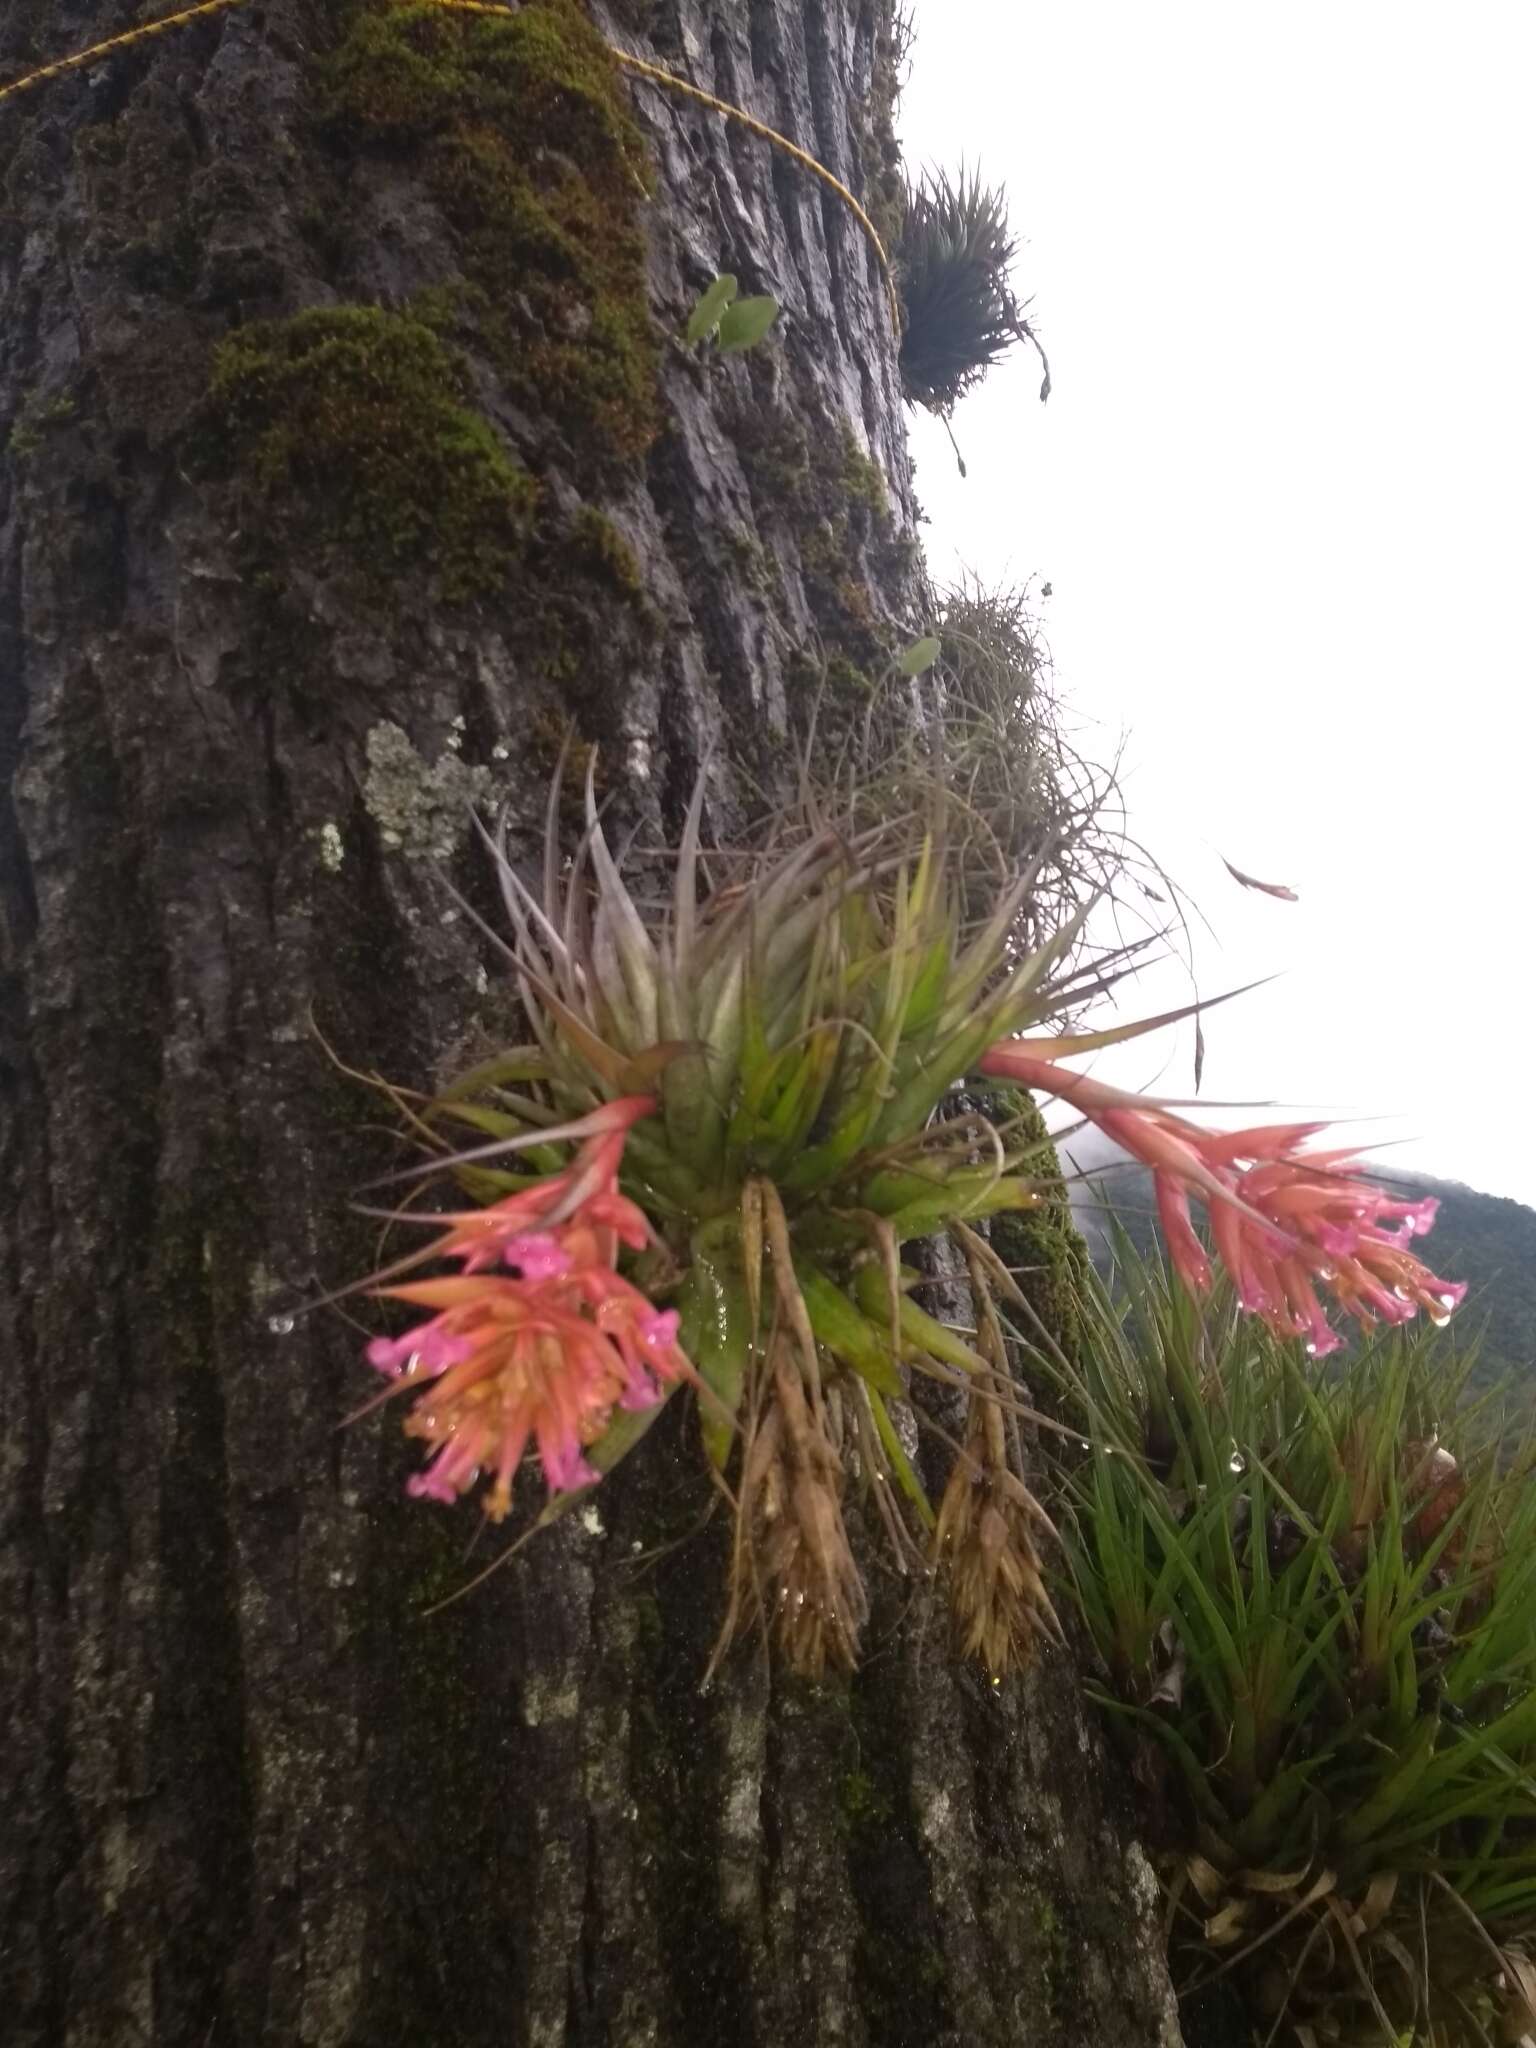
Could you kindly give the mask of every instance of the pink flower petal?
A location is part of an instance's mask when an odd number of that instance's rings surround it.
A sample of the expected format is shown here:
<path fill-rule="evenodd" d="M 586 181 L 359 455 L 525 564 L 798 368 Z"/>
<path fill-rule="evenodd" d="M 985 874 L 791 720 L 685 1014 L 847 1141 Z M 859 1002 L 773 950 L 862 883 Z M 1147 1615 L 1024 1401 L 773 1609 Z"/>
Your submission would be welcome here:
<path fill-rule="evenodd" d="M 649 1348 L 669 1348 L 676 1343 L 681 1323 L 681 1316 L 675 1309 L 657 1313 L 643 1319 L 639 1326 L 639 1340 Z"/>
<path fill-rule="evenodd" d="M 1172 1264 L 1192 1293 L 1200 1294 L 1209 1291 L 1212 1278 L 1210 1263 L 1191 1222 L 1188 1191 L 1176 1180 L 1165 1172 L 1154 1176 L 1154 1187 L 1159 1215 Z"/>
<path fill-rule="evenodd" d="M 573 1262 L 571 1255 L 554 1235 L 543 1232 L 525 1232 L 509 1238 L 503 1246 L 502 1257 L 506 1264 L 520 1269 L 527 1280 L 540 1281 L 564 1275 L 571 1269 Z"/>

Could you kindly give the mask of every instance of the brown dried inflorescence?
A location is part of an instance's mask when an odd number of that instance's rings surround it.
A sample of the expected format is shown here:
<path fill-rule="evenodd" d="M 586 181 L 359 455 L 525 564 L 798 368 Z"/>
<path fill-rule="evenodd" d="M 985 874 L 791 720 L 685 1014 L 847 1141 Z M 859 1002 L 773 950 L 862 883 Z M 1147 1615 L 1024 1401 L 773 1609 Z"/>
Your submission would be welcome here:
<path fill-rule="evenodd" d="M 934 1557 L 948 1569 L 957 1632 L 965 1654 L 978 1656 L 995 1679 L 1028 1661 L 1041 1631 L 1059 1641 L 1062 1633 L 1044 1582 L 1034 1531 L 1054 1534 L 1050 1519 L 1012 1465 L 1006 1389 L 1012 1388 L 1004 1340 L 985 1273 L 974 1253 L 970 1259 L 970 1279 L 978 1316 L 977 1349 L 998 1377 L 995 1386 L 978 1385 L 971 1395 L 966 1440 L 946 1486 L 934 1530 Z"/>
<path fill-rule="evenodd" d="M 1041 1632 L 1060 1640 L 1060 1628 L 1044 1582 L 1034 1531 L 1052 1529 L 1047 1515 L 1022 1481 L 1009 1467 L 993 1437 L 1002 1435 L 1000 1410 L 992 1399 L 974 1398 L 965 1448 L 956 1462 L 940 1506 L 934 1537 L 935 1555 L 948 1569 L 957 1633 L 964 1654 L 977 1656 L 995 1679 L 1028 1662 Z"/>
<path fill-rule="evenodd" d="M 856 1665 L 860 1632 L 867 1617 L 867 1598 L 850 1546 L 842 1510 L 844 1464 L 829 1434 L 823 1402 L 809 1397 L 793 1347 L 779 1341 L 767 1359 L 768 1396 L 744 1461 L 733 1591 L 726 1635 L 737 1633 L 756 1611 L 771 1629 L 792 1670 L 817 1680 L 830 1668 L 851 1671 Z"/>

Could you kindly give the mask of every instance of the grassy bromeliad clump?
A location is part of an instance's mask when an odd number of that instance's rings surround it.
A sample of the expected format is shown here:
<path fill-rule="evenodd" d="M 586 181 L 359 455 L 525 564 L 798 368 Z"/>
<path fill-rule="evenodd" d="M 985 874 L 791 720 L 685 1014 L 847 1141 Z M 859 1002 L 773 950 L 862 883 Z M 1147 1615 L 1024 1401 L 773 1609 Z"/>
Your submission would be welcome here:
<path fill-rule="evenodd" d="M 1518 2038 L 1536 2019 L 1536 1527 L 1532 1444 L 1499 1445 L 1495 1417 L 1460 1400 L 1470 1359 L 1456 1360 L 1432 1331 L 1392 1329 L 1324 1366 L 1243 1312 L 1225 1285 L 1205 1307 L 1122 1247 L 1123 1298 L 1095 1291 L 1079 1365 L 1038 1352 L 1090 1448 L 1065 1464 L 1063 1533 L 1075 1596 L 1111 1681 L 1105 1698 L 1133 1746 L 1165 1854 L 1175 1966 L 1186 1999 L 1225 1979 L 1240 1990 L 1259 2042 L 1409 2044 L 1447 2048 Z"/>
<path fill-rule="evenodd" d="M 1114 780 L 1084 761 L 1071 744 L 1055 690 L 1050 658 L 1030 585 L 989 587 L 973 576 L 938 593 L 942 656 L 935 670 L 943 696 L 946 728 L 956 731 L 956 771 L 963 775 L 968 803 L 986 817 L 989 827 L 1003 844 L 1036 844 L 1043 832 L 1059 845 L 1061 862 L 1100 875 L 1106 845 L 1115 844 L 1122 868 L 1132 865 L 1122 820 L 1113 820 Z M 1160 889 L 1137 879 L 1135 890 L 1145 900 L 1167 902 L 1177 891 L 1159 874 Z M 1051 822 L 1064 816 L 1077 822 L 1070 829 L 1051 832 Z"/>
<path fill-rule="evenodd" d="M 552 782 L 541 886 L 488 834 L 512 936 L 502 943 L 533 1038 L 410 1114 L 429 1158 L 405 1179 L 448 1174 L 477 1207 L 390 1212 L 400 1229 L 433 1228 L 436 1240 L 362 1284 L 422 1311 L 428 1320 L 369 1349 L 431 1455 L 410 1490 L 448 1503 L 477 1488 L 493 1521 L 513 1512 L 524 1454 L 534 1447 L 551 1497 L 535 1528 L 633 1450 L 667 1398 L 686 1386 L 697 1400 L 703 1452 L 734 1517 L 733 1566 L 722 1642 L 753 1625 L 771 1632 L 794 1668 L 813 1674 L 854 1664 L 867 1604 L 844 1513 L 856 1484 L 899 1572 L 944 1567 L 961 1640 L 1000 1673 L 1053 1624 L 1035 1537 L 1047 1524 L 1028 1487 L 1000 1306 L 1026 1299 L 983 1231 L 986 1218 L 1048 1201 L 1037 1118 L 1024 1098 L 990 1119 L 978 1101 L 1010 1102 L 995 1079 L 1061 1094 L 1155 1161 L 1170 1214 L 1204 1198 L 1250 1305 L 1291 1334 L 1317 1334 L 1315 1281 L 1362 1319 L 1442 1302 L 1443 1286 L 1381 1225 L 1394 1208 L 1329 1155 L 1301 1154 L 1293 1127 L 1217 1135 L 1071 1073 L 1060 1061 L 1150 1026 L 1030 1039 L 1016 1035 L 1074 1012 L 1122 972 L 1133 946 L 1094 958 L 1083 940 L 1089 909 L 1115 878 L 1113 853 L 1080 795 L 1035 806 L 1036 763 L 1022 761 L 1005 802 L 985 761 L 987 726 L 959 722 L 855 742 L 747 843 L 704 850 L 702 777 L 676 848 L 618 864 L 587 786 L 585 834 L 572 862 L 561 861 L 561 773 Z M 963 1394 L 969 1417 L 937 1505 L 913 1455 L 911 1373 Z M 975 1326 L 956 1328 L 920 1308 L 906 1248 L 944 1239 L 970 1282 Z M 418 1268 L 444 1260 L 458 1271 L 418 1278 Z M 455 1150 L 455 1125 L 484 1142 Z"/>

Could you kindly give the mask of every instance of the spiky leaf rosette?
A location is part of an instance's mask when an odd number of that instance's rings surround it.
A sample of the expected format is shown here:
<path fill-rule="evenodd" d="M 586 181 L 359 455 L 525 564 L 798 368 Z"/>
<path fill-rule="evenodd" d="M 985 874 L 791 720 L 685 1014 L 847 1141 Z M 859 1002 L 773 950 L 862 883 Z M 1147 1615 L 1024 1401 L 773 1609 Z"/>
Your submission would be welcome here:
<path fill-rule="evenodd" d="M 593 1480 L 639 1439 L 634 1417 L 685 1384 L 697 1389 L 704 1450 L 737 1515 L 728 1629 L 762 1624 L 801 1670 L 852 1663 L 867 1603 L 843 1522 L 845 1485 L 855 1474 L 899 1569 L 922 1569 L 933 1513 L 898 1419 L 914 1369 L 966 1388 L 973 1406 L 1018 1405 L 1006 1368 L 918 1309 L 900 1248 L 1036 1198 L 1020 1134 L 944 1105 L 989 1045 L 1085 1000 L 1116 964 L 1082 957 L 1087 899 L 1043 931 L 1033 892 L 1060 848 L 1060 820 L 1015 867 L 942 770 L 899 749 L 887 761 L 801 785 L 796 803 L 746 844 L 703 850 L 704 778 L 700 778 L 676 849 L 615 856 L 588 778 L 585 836 L 571 861 L 562 858 L 556 775 L 538 883 L 502 832 L 489 837 L 512 937 L 504 947 L 534 1041 L 475 1072 L 417 1115 L 443 1169 L 485 1203 L 478 1226 L 459 1213 L 434 1250 L 464 1265 L 463 1278 L 379 1289 L 440 1312 L 429 1327 L 376 1345 L 376 1363 L 421 1391 L 412 1427 L 437 1453 L 426 1493 L 448 1499 L 491 1472 L 490 1510 L 505 1514 L 520 1447 L 536 1436 L 555 1502 Z M 1027 1647 L 1038 1577 L 1013 1445 L 991 1433 L 992 1475 L 1011 1555 L 1000 1559 L 1008 1621 L 984 1632 L 994 1666 Z M 456 1123 L 485 1141 L 453 1151 L 443 1136 Z"/>
<path fill-rule="evenodd" d="M 908 787 L 905 806 L 871 805 L 863 789 L 841 809 L 812 790 L 756 844 L 702 853 L 703 782 L 697 787 L 678 850 L 657 864 L 671 875 L 664 901 L 630 889 L 609 846 L 588 786 L 588 829 L 576 861 L 563 873 L 552 818 L 540 901 L 525 883 L 502 838 L 494 850 L 514 939 L 511 961 L 539 1043 L 534 1057 L 561 1113 L 578 1113 L 614 1093 L 655 1085 L 663 1126 L 642 1125 L 630 1136 L 629 1169 L 662 1208 L 701 1222 L 735 1213 L 749 1178 L 765 1175 L 779 1187 L 807 1251 L 841 1252 L 857 1233 L 848 1218 L 860 1210 L 909 1235 L 929 1233 L 1028 1196 L 1011 1176 L 1008 1145 L 980 1140 L 975 1119 L 932 1125 L 935 1110 L 993 1043 L 1075 1004 L 1106 983 L 1108 963 L 1077 958 L 1088 902 L 1022 951 L 1019 932 L 1050 846 L 1019 869 L 995 846 L 986 902 L 977 908 L 977 856 L 965 807 L 937 774 Z"/>
<path fill-rule="evenodd" d="M 928 173 L 908 191 L 899 248 L 899 287 L 905 320 L 899 363 L 906 392 L 915 402 L 945 414 L 1020 340 L 1020 317 L 1007 281 L 1018 245 L 1009 227 L 1004 191 L 983 186 L 979 173 L 962 170 L 953 182 L 942 170 Z"/>

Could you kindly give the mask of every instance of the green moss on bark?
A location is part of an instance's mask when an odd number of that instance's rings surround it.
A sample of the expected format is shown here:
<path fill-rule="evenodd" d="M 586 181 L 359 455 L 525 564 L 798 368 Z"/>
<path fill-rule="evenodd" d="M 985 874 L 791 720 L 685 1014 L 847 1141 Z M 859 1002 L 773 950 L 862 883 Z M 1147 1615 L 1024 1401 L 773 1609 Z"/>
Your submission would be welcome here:
<path fill-rule="evenodd" d="M 363 7 L 321 73 L 322 102 L 330 132 L 347 147 L 405 157 L 418 163 L 457 240 L 460 265 L 468 282 L 461 306 L 510 389 L 559 424 L 574 449 L 599 465 L 641 456 L 658 432 L 657 351 L 646 308 L 643 246 L 636 215 L 650 180 L 642 139 L 624 104 L 616 64 L 575 0 L 536 0 L 511 17 L 460 15 L 432 5 Z"/>
<path fill-rule="evenodd" d="M 863 203 L 888 250 L 896 248 L 904 216 L 906 188 L 895 120 L 902 71 L 911 43 L 910 17 L 891 6 L 881 8 L 875 27 L 873 77 L 860 144 L 860 156 L 864 174 Z"/>
<path fill-rule="evenodd" d="M 244 488 L 243 518 L 273 547 L 273 568 L 291 548 L 339 552 L 379 583 L 421 564 L 433 573 L 445 600 L 461 600 L 500 589 L 527 547 L 539 489 L 486 422 L 466 405 L 467 379 L 459 357 L 421 320 L 371 306 L 310 310 L 286 321 L 251 323 L 221 344 L 215 355 L 204 425 L 209 458 Z"/>
<path fill-rule="evenodd" d="M 27 463 L 40 452 L 49 433 L 71 420 L 76 412 L 76 400 L 67 392 L 57 392 L 50 396 L 34 391 L 22 405 L 11 428 L 7 445 L 10 454 L 18 462 Z"/>
<path fill-rule="evenodd" d="M 603 576 L 630 602 L 640 604 L 644 597 L 643 584 L 638 561 L 632 549 L 609 517 L 594 506 L 585 506 L 576 515 L 572 524 L 570 544 L 592 570 Z"/>
<path fill-rule="evenodd" d="M 873 516 L 878 527 L 883 528 L 889 523 L 890 507 L 884 476 L 878 465 L 862 451 L 851 429 L 844 422 L 839 437 L 840 481 L 844 494 L 853 503 L 862 504 Z"/>
<path fill-rule="evenodd" d="M 896 534 L 885 479 L 878 465 L 863 452 L 849 423 L 841 419 L 832 433 L 793 414 L 741 409 L 731 423 L 760 529 L 785 528 L 794 540 L 808 598 L 822 636 L 823 660 L 804 663 L 795 680 L 798 692 L 819 702 L 835 724 L 839 712 L 862 716 L 875 680 L 884 670 L 900 639 L 872 602 L 872 576 L 899 574 L 907 567 L 910 543 Z"/>

